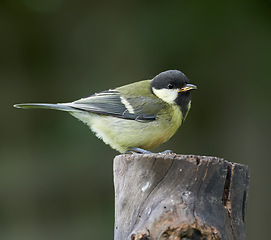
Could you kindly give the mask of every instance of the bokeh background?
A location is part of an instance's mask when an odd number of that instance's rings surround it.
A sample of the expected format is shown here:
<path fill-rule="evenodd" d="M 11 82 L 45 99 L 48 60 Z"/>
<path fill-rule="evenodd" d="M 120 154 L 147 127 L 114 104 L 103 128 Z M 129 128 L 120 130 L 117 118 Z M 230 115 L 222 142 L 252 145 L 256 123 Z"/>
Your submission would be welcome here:
<path fill-rule="evenodd" d="M 157 150 L 171 149 L 181 154 L 194 154 L 218 156 L 231 161 L 250 165 L 251 177 L 247 217 L 247 239 L 269 239 L 271 183 L 270 168 L 271 131 L 270 127 L 271 117 L 271 2 L 267 0 L 250 1 L 128 1 L 46 0 L 1 0 L 0 5 L 0 77 L 1 81 L 0 96 L 1 111 L 0 126 L 0 239 L 8 240 L 113 239 L 114 211 L 114 199 L 112 175 L 112 162 L 116 152 L 95 137 L 87 127 L 66 113 L 46 110 L 19 110 L 12 107 L 14 103 L 31 102 L 65 102 L 77 99 L 95 92 L 150 78 L 162 71 L 170 69 L 181 69 L 199 89 L 193 93 L 192 110 L 183 126 L 173 138 Z"/>

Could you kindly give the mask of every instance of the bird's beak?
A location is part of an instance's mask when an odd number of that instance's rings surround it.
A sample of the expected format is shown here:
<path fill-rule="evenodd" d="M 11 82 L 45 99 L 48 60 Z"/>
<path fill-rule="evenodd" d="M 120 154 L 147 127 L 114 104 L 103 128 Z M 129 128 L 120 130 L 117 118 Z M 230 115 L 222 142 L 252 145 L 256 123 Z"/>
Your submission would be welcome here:
<path fill-rule="evenodd" d="M 177 92 L 180 92 L 178 93 L 182 92 L 186 92 L 192 90 L 197 89 L 197 86 L 196 86 L 192 84 L 187 84 Z"/>

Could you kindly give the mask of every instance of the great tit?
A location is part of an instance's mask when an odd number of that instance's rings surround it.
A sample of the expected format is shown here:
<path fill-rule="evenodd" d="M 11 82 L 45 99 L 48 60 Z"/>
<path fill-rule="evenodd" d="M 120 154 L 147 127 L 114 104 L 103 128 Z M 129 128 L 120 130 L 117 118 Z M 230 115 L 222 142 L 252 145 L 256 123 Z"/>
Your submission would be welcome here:
<path fill-rule="evenodd" d="M 17 104 L 13 107 L 22 108 L 35 108 L 52 109 L 66 111 L 88 125 L 97 136 L 114 149 L 122 153 L 130 151 L 145 153 L 169 140 L 175 133 L 185 119 L 191 106 L 191 90 L 196 89 L 195 85 L 189 84 L 189 80 L 181 71 L 175 70 L 169 70 L 161 73 L 156 76 L 151 80 L 146 80 L 137 82 L 113 89 L 106 90 L 72 102 L 68 103 L 46 104 L 48 103 L 33 103 Z"/>

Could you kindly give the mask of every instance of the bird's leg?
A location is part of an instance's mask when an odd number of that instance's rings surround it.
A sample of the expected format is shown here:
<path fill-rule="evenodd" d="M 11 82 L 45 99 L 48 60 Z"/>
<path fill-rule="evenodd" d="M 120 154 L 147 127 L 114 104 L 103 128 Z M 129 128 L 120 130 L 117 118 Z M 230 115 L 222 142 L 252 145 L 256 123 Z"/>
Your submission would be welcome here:
<path fill-rule="evenodd" d="M 151 152 L 150 151 L 135 147 L 130 147 L 129 150 L 128 150 L 124 153 L 129 153 L 136 154 L 134 153 L 141 154 L 149 154 L 153 153 Z"/>
<path fill-rule="evenodd" d="M 125 152 L 125 153 L 140 154 L 149 154 L 153 153 L 153 152 L 139 148 L 135 147 L 130 147 L 132 148 L 128 148 L 130 149 Z M 162 152 L 157 153 L 160 154 L 171 154 L 174 152 L 171 150 L 166 150 Z"/>

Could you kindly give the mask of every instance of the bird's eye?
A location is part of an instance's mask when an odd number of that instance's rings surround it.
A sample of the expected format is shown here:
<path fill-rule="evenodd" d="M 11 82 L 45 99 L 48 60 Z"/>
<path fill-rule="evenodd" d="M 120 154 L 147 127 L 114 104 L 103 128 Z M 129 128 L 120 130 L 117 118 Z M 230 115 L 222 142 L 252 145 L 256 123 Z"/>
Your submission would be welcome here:
<path fill-rule="evenodd" d="M 175 86 L 171 83 L 170 82 L 167 86 L 168 89 L 173 89 L 174 87 Z"/>

